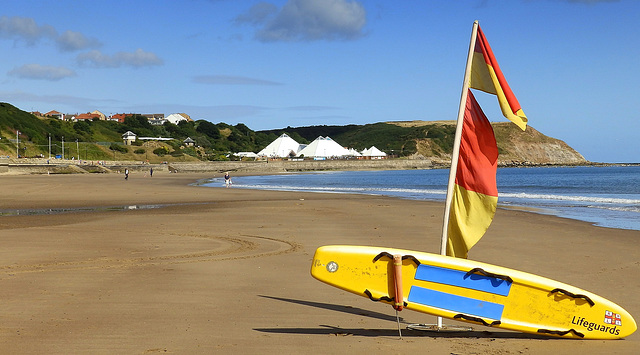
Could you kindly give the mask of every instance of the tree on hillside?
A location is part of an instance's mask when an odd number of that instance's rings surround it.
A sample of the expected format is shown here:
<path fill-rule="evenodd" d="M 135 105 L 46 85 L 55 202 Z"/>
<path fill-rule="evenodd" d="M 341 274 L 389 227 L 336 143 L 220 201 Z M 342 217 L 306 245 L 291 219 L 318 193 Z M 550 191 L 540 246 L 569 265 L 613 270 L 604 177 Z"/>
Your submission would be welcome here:
<path fill-rule="evenodd" d="M 78 121 L 73 124 L 73 128 L 79 133 L 91 133 L 91 124 L 85 121 Z"/>
<path fill-rule="evenodd" d="M 197 128 L 196 126 L 196 131 L 206 135 L 211 138 L 214 139 L 220 139 L 221 136 L 218 127 L 214 124 L 208 121 L 204 120 L 199 120 L 196 122 Z"/>

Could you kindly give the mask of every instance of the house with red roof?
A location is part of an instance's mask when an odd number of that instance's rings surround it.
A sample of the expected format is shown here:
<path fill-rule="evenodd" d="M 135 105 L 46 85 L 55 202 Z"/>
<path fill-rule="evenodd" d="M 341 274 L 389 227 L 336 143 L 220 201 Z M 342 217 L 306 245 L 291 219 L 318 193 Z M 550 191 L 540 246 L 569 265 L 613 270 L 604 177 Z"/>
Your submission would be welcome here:
<path fill-rule="evenodd" d="M 54 110 L 53 110 L 44 114 L 44 116 L 48 117 L 52 117 L 63 120 L 65 115 L 64 114 Z"/>
<path fill-rule="evenodd" d="M 100 119 L 100 115 L 99 114 L 89 113 L 82 113 L 84 114 L 79 114 L 73 117 L 72 116 L 72 120 L 79 121 L 91 120 L 96 119 Z"/>
<path fill-rule="evenodd" d="M 109 119 L 109 120 L 116 121 L 120 123 L 124 123 L 125 117 L 131 116 L 134 114 L 113 114 Z"/>

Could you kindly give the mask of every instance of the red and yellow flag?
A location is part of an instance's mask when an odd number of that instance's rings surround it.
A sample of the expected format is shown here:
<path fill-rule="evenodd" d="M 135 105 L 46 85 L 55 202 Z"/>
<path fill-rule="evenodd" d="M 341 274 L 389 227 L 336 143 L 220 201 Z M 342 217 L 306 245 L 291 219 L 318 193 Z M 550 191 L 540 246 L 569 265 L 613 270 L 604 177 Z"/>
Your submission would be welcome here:
<path fill-rule="evenodd" d="M 479 26 L 473 55 L 470 85 L 471 88 L 480 90 L 497 96 L 503 115 L 523 130 L 525 130 L 528 120 L 522 110 L 518 101 L 511 90 L 507 82 L 481 29 Z"/>
<path fill-rule="evenodd" d="M 498 150 L 492 126 L 469 89 L 466 104 L 458 164 L 456 174 L 451 210 L 448 222 L 447 255 L 457 257 L 466 258 L 469 250 L 484 234 L 491 223 L 497 207 L 498 194 L 496 180 Z"/>

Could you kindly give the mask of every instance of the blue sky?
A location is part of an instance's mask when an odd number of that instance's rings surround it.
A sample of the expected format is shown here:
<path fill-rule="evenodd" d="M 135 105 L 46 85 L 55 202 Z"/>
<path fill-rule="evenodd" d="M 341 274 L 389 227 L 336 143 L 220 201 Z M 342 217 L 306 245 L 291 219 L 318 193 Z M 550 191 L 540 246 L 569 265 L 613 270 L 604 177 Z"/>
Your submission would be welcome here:
<path fill-rule="evenodd" d="M 640 115 L 636 99 L 638 81 L 640 1 L 633 0 L 449 0 L 445 1 L 313 0 L 234 1 L 230 0 L 77 1 L 69 0 L 44 1 L 3 1 L 0 16 L 0 99 L 27 111 L 80 113 L 98 110 L 106 114 L 123 113 L 188 113 L 192 118 L 232 124 L 243 123 L 255 130 L 302 126 L 358 124 L 406 120 L 452 120 L 456 118 L 472 24 L 478 20 L 509 83 L 533 127 L 547 135 L 563 140 L 594 162 L 640 162 Z M 494 96 L 479 93 L 475 95 L 491 121 L 504 121 Z"/>

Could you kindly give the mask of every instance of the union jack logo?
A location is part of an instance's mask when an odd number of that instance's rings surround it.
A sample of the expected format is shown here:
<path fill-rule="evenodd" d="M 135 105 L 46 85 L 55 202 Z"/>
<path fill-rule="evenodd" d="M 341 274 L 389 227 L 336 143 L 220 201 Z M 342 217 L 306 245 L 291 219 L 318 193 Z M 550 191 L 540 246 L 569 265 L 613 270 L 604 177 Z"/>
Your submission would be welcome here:
<path fill-rule="evenodd" d="M 605 311 L 605 316 L 604 323 L 609 324 L 620 326 L 622 325 L 621 322 L 621 316 L 618 314 L 614 313 L 610 311 Z"/>

